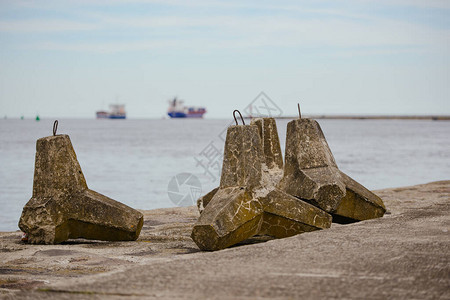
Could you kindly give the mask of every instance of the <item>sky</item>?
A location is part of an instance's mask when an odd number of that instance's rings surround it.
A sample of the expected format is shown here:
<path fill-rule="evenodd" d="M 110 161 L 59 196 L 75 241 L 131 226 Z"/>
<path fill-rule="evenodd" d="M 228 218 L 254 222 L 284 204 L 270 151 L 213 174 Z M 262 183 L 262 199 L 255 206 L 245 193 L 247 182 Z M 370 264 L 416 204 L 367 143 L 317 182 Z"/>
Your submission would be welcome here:
<path fill-rule="evenodd" d="M 206 118 L 229 118 L 234 109 L 243 109 L 263 91 L 285 116 L 296 115 L 299 102 L 304 114 L 425 115 L 450 115 L 450 0 L 441 0 L 253 1 L 103 0 L 43 1 L 0 0 L 0 116 L 33 118 L 38 114 L 44 118 L 95 118 L 95 110 L 106 109 L 110 103 L 125 103 L 129 118 L 160 118 L 166 115 L 168 100 L 176 96 L 190 105 L 207 107 Z"/>

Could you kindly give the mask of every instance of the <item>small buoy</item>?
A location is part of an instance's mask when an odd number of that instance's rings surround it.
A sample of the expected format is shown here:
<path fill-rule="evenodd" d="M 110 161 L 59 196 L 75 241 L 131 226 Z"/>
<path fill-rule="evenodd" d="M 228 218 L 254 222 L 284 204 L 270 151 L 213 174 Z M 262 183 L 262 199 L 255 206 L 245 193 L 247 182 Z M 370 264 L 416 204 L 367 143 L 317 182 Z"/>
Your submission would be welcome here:
<path fill-rule="evenodd" d="M 36 117 L 36 121 L 40 121 L 40 118 L 38 114 Z"/>

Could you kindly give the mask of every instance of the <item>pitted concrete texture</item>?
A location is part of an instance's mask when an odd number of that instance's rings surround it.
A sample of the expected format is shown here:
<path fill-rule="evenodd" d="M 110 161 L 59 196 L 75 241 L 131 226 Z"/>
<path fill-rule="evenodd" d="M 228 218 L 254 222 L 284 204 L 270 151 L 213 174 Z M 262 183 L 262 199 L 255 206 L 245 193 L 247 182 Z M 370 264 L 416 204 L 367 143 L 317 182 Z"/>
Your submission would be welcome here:
<path fill-rule="evenodd" d="M 29 242 L 33 244 L 48 244 L 59 243 L 68 239 L 80 238 L 111 241 L 124 240 L 134 240 L 138 238 L 143 222 L 143 214 L 123 204 L 89 189 L 88 188 L 69 137 L 65 134 L 38 139 L 36 148 L 35 168 L 32 197 L 24 207 L 18 226 L 27 234 Z"/>
<path fill-rule="evenodd" d="M 421 185 L 381 190 L 374 192 L 381 197 L 389 210 L 385 217 L 345 225 L 335 224 L 328 230 L 310 232 L 283 239 L 276 239 L 263 243 L 242 245 L 214 252 L 201 252 L 189 237 L 193 225 L 199 214 L 196 207 L 184 207 L 144 211 L 144 227 L 138 240 L 131 242 L 108 242 L 72 240 L 58 245 L 32 245 L 20 243 L 20 232 L 0 233 L 0 298 L 5 299 L 125 299 L 351 299 L 450 299 L 450 293 L 450 180 Z"/>

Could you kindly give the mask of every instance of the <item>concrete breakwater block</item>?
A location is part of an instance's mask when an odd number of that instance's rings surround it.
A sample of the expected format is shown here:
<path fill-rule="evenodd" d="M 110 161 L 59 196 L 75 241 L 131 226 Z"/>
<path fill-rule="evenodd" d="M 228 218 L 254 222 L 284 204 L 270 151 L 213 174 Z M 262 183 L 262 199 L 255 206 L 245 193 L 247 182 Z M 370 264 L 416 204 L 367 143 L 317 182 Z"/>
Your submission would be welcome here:
<path fill-rule="evenodd" d="M 85 179 L 68 135 L 55 135 L 37 139 L 36 150 L 35 167 L 32 197 L 24 207 L 19 223 L 19 228 L 27 234 L 29 244 L 52 244 L 75 238 L 80 238 L 113 241 L 137 240 L 143 224 L 143 217 L 142 213 L 114 200 L 89 189 Z"/>
<path fill-rule="evenodd" d="M 200 197 L 197 201 L 197 207 L 200 213 L 202 213 L 205 208 L 206 207 L 217 192 L 219 189 L 219 187 L 217 187 L 215 188 L 206 194 Z"/>
<path fill-rule="evenodd" d="M 332 216 L 324 211 L 314 206 L 284 192 L 275 188 L 260 200 L 263 206 L 264 213 L 259 235 L 268 235 L 277 238 L 283 238 L 299 234 L 305 232 L 328 228 L 331 226 Z"/>
<path fill-rule="evenodd" d="M 253 193 L 246 188 L 238 186 L 234 187 L 220 188 L 216 193 L 197 221 L 193 228 L 191 237 L 201 250 L 218 250 L 223 249 L 245 240 L 257 234 L 261 226 L 263 209 L 259 199 L 254 198 Z"/>
<path fill-rule="evenodd" d="M 198 199 L 197 203 L 201 215 L 193 229 L 192 238 L 202 250 L 216 250 L 225 248 L 240 242 L 254 235 L 268 235 L 278 238 L 287 237 L 301 233 L 330 227 L 331 222 L 346 223 L 382 217 L 386 211 L 382 199 L 339 170 L 320 126 L 314 119 L 300 119 L 289 122 L 287 128 L 285 162 L 284 167 L 275 120 L 271 118 L 258 118 L 252 120 L 251 125 L 243 126 L 231 126 L 228 130 L 225 146 L 224 157 L 220 186 Z"/>
<path fill-rule="evenodd" d="M 264 162 L 268 169 L 275 170 L 280 170 L 282 173 L 283 165 L 283 160 L 276 122 L 274 118 L 255 118 L 251 120 L 251 125 L 257 125 L 262 145 L 264 158 Z"/>
<path fill-rule="evenodd" d="M 236 244 L 258 234 L 270 235 L 278 238 L 285 237 L 308 231 L 330 227 L 332 219 L 330 215 L 318 208 L 286 193 L 276 187 L 282 175 L 282 162 L 278 136 L 274 119 L 266 118 L 257 120 L 250 125 L 228 127 L 220 186 L 199 199 L 198 204 L 201 214 L 193 229 L 191 236 L 201 250 L 219 250 Z"/>
<path fill-rule="evenodd" d="M 258 130 L 258 127 L 253 125 L 237 125 L 228 127 L 224 151 L 224 156 L 221 176 L 220 181 L 220 188 L 239 186 L 244 186 L 251 189 L 260 185 L 262 174 L 262 168 L 261 164 L 262 154 L 261 141 Z"/>
<path fill-rule="evenodd" d="M 191 236 L 201 250 L 218 250 L 231 246 L 256 234 L 259 230 L 263 211 L 261 203 L 253 196 L 252 189 L 260 185 L 262 173 L 262 151 L 260 138 L 257 126 L 251 125 L 241 126 L 237 125 L 228 127 L 225 145 L 222 171 L 219 188 L 212 191 L 203 197 L 209 203 L 203 203 L 204 209 L 193 228 Z"/>
<path fill-rule="evenodd" d="M 262 144 L 262 152 L 258 155 L 262 155 L 261 159 L 263 159 L 263 165 L 261 165 L 261 171 L 263 179 L 266 179 L 272 181 L 272 185 L 276 185 L 281 178 L 283 173 L 283 161 L 276 123 L 274 118 L 253 118 L 250 125 L 256 125 L 258 129 L 260 143 Z M 197 204 L 200 214 L 211 200 L 219 188 L 217 187 L 198 199 Z M 224 175 L 224 168 L 222 168 L 222 172 L 221 183 L 223 175 L 227 178 L 222 181 L 227 182 L 229 179 L 226 171 Z M 227 160 L 227 170 L 232 169 L 228 165 L 229 160 Z M 231 151 L 231 149 L 226 149 L 226 151 Z M 250 161 L 248 157 L 245 161 Z M 260 181 L 262 177 L 258 177 Z M 236 137 L 229 137 L 232 139 Z"/>
<path fill-rule="evenodd" d="M 348 223 L 370 219 L 382 217 L 386 211 L 384 204 L 381 198 L 367 189 L 344 173 L 341 171 L 341 176 L 346 186 L 346 195 L 342 198 L 338 207 L 335 212 L 332 213 L 334 222 L 341 223 Z"/>
<path fill-rule="evenodd" d="M 337 165 L 323 133 L 317 121 L 310 119 L 298 119 L 289 122 L 287 128 L 285 161 L 283 178 L 280 183 L 280 188 L 291 195 L 305 200 L 333 215 L 333 222 L 346 223 L 382 217 L 386 210 L 382 200 L 373 193 L 338 169 Z"/>
<path fill-rule="evenodd" d="M 288 123 L 286 137 L 285 161 L 283 178 L 280 183 L 280 188 L 289 194 L 299 198 L 308 200 L 315 205 L 328 212 L 332 212 L 336 210 L 342 198 L 346 194 L 346 189 L 335 161 L 327 142 L 317 121 L 310 119 L 297 119 Z"/>

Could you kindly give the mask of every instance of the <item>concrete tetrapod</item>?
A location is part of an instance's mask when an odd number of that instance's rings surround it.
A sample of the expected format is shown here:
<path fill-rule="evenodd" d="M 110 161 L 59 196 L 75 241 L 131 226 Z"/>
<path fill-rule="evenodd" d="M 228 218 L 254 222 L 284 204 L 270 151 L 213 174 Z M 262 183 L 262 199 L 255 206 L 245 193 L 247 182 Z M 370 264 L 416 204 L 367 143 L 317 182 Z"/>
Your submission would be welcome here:
<path fill-rule="evenodd" d="M 261 161 L 262 148 L 257 126 L 251 125 L 237 125 L 228 127 L 225 145 L 222 171 L 220 185 L 216 192 L 212 191 L 208 194 L 213 194 L 193 228 L 191 236 L 201 250 L 218 250 L 231 246 L 256 234 L 259 230 L 262 219 L 262 204 L 253 196 L 252 189 L 259 185 L 262 176 Z"/>
<path fill-rule="evenodd" d="M 257 121 L 250 125 L 228 127 L 225 145 L 224 158 L 220 187 L 203 196 L 201 203 L 204 208 L 197 222 L 194 226 L 191 236 L 201 250 L 218 250 L 231 246 L 247 239 L 257 234 L 265 234 L 280 238 L 308 231 L 331 227 L 331 216 L 320 209 L 301 200 L 291 196 L 276 188 L 276 185 L 281 177 L 280 160 L 272 159 L 267 158 L 281 157 L 279 147 L 273 147 L 271 151 L 263 151 L 263 145 L 269 145 L 267 139 L 272 139 L 272 145 L 279 144 L 276 128 L 269 134 L 264 135 L 264 123 L 275 125 L 274 119 L 260 120 L 262 126 L 258 127 Z M 267 167 L 266 161 L 274 162 L 271 169 Z"/>
<path fill-rule="evenodd" d="M 306 232 L 330 227 L 331 223 L 331 219 L 330 215 L 319 209 L 284 192 L 276 187 L 283 176 L 283 160 L 275 118 L 255 118 L 250 122 L 258 127 L 263 150 L 263 173 L 262 187 L 257 191 L 257 195 L 261 200 L 264 212 L 260 231 L 258 235 L 268 235 L 278 238 L 282 238 Z"/>
<path fill-rule="evenodd" d="M 262 168 L 263 178 L 274 182 L 270 185 L 276 185 L 281 178 L 283 173 L 283 161 L 276 123 L 274 118 L 255 118 L 251 120 L 251 125 L 257 125 L 259 134 L 262 145 L 263 163 Z M 197 200 L 197 204 L 200 214 L 211 200 L 214 195 L 218 191 L 218 187 L 217 187 L 201 197 Z"/>
<path fill-rule="evenodd" d="M 87 185 L 68 135 L 55 135 L 37 139 L 36 148 L 35 168 L 32 197 L 24 207 L 19 223 L 20 229 L 27 234 L 28 242 L 35 244 L 52 244 L 75 238 L 80 238 L 113 241 L 137 240 L 143 224 L 143 217 L 142 213 L 114 200 L 89 189 Z"/>
<path fill-rule="evenodd" d="M 386 210 L 382 200 L 363 186 L 339 170 L 318 122 L 311 119 L 296 119 L 287 124 L 286 153 L 283 178 L 280 183 L 280 188 L 291 195 L 304 199 L 332 214 L 334 222 L 346 223 L 375 218 L 382 217 Z"/>
<path fill-rule="evenodd" d="M 285 161 L 283 178 L 280 183 L 280 188 L 287 193 L 299 198 L 308 200 L 313 204 L 328 212 L 334 212 L 340 204 L 340 200 L 346 195 L 346 188 L 328 144 L 317 121 L 310 119 L 297 119 L 288 123 L 286 136 Z"/>
<path fill-rule="evenodd" d="M 251 125 L 257 125 L 262 145 L 264 158 L 264 162 L 267 168 L 273 170 L 279 170 L 278 172 L 282 173 L 283 167 L 283 161 L 281 148 L 275 118 L 255 118 L 251 120 Z"/>
<path fill-rule="evenodd" d="M 384 204 L 381 198 L 367 189 L 344 173 L 341 171 L 341 176 L 346 186 L 346 195 L 342 198 L 338 207 L 335 212 L 332 213 L 333 218 L 333 222 L 340 223 L 348 223 L 370 219 L 382 217 L 386 211 Z"/>
<path fill-rule="evenodd" d="M 263 219 L 259 235 L 268 235 L 277 238 L 283 238 L 299 234 L 305 232 L 328 228 L 331 226 L 332 216 L 320 209 L 310 204 L 288 194 L 274 187 L 266 196 L 261 197 L 261 202 L 264 210 Z"/>

